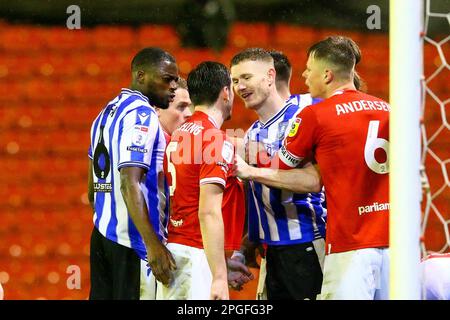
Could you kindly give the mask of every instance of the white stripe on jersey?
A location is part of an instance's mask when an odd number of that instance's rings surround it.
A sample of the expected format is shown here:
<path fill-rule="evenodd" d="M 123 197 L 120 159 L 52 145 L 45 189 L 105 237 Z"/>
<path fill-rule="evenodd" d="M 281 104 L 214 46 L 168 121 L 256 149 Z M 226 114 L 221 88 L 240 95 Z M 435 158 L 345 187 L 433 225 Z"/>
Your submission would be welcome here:
<path fill-rule="evenodd" d="M 297 208 L 293 201 L 293 193 L 282 189 L 282 203 L 286 211 L 286 215 L 288 219 L 288 228 L 290 239 L 295 240 L 302 238 L 301 228 L 298 227 L 299 223 L 297 211 Z"/>
<path fill-rule="evenodd" d="M 201 179 L 199 183 L 200 185 L 213 183 L 217 183 L 223 185 L 225 188 L 226 183 L 225 180 L 217 177 L 213 177 L 209 178 L 205 178 Z"/>
<path fill-rule="evenodd" d="M 268 223 L 269 230 L 272 241 L 278 241 L 280 240 L 279 236 L 278 229 L 275 219 L 275 215 L 272 209 L 272 207 L 270 201 L 270 188 L 269 188 L 264 185 L 262 185 L 262 198 L 265 210 Z"/>

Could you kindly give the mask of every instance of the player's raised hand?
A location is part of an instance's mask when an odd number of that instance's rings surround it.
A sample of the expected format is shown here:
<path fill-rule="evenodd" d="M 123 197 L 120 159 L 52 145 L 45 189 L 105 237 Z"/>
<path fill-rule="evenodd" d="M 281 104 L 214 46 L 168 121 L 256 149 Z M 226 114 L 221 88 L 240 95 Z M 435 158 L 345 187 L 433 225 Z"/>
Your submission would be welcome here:
<path fill-rule="evenodd" d="M 211 287 L 211 291 L 210 298 L 212 300 L 229 300 L 229 297 L 228 284 L 226 279 L 213 279 Z"/>
<path fill-rule="evenodd" d="M 176 264 L 174 259 L 170 251 L 161 243 L 159 243 L 147 249 L 148 257 L 148 265 L 151 269 L 153 274 L 158 281 L 167 286 L 169 285 L 172 279 L 172 271 L 176 269 Z"/>
<path fill-rule="evenodd" d="M 247 164 L 239 155 L 236 155 L 235 158 L 232 169 L 232 174 L 242 179 L 247 180 L 249 179 L 251 175 L 250 175 L 252 168 L 252 167 Z"/>
<path fill-rule="evenodd" d="M 252 141 L 254 140 L 249 140 L 246 147 L 245 152 L 245 160 L 249 165 L 261 167 L 261 166 L 265 167 L 269 165 L 270 165 L 270 157 L 265 146 L 262 142 Z"/>

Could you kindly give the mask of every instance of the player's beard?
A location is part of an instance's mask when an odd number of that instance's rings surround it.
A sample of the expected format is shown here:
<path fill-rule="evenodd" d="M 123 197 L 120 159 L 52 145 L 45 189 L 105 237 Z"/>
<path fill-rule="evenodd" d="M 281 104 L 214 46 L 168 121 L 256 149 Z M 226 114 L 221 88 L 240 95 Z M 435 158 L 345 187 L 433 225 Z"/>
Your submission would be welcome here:
<path fill-rule="evenodd" d="M 169 103 L 170 95 L 165 95 L 162 97 L 151 92 L 149 92 L 148 95 L 150 102 L 159 108 L 163 109 L 167 109 L 169 107 Z"/>

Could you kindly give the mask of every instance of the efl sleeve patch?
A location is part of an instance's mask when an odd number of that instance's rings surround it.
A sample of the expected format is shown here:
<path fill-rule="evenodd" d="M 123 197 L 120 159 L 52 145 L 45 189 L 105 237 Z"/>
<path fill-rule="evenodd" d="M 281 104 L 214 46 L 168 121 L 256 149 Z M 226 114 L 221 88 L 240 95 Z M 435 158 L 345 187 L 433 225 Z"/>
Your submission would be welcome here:
<path fill-rule="evenodd" d="M 292 122 L 291 128 L 289 132 L 288 137 L 293 137 L 297 134 L 301 121 L 302 121 L 301 118 L 296 118 L 293 123 Z"/>

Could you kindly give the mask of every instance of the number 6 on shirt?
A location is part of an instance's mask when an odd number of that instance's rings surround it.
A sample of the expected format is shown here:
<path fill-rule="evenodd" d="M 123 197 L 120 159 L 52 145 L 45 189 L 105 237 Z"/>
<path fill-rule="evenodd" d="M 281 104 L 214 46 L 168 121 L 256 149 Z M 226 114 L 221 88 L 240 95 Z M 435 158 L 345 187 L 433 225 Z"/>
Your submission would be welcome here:
<path fill-rule="evenodd" d="M 389 173 L 389 163 L 388 165 L 389 154 L 388 149 L 389 145 L 389 141 L 385 139 L 378 137 L 379 123 L 381 122 L 377 120 L 369 121 L 369 125 L 364 151 L 365 162 L 371 170 L 378 174 L 385 174 Z M 380 164 L 375 158 L 375 151 L 379 148 L 384 150 L 386 154 L 386 161 Z"/>

